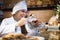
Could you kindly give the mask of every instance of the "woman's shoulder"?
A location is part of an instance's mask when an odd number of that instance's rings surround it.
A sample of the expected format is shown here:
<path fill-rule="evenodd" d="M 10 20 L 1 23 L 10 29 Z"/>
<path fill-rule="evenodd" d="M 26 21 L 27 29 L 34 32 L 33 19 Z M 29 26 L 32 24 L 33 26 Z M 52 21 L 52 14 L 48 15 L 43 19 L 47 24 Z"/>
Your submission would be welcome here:
<path fill-rule="evenodd" d="M 1 21 L 9 21 L 10 19 L 10 21 L 14 18 L 10 17 L 9 18 L 5 18 Z"/>

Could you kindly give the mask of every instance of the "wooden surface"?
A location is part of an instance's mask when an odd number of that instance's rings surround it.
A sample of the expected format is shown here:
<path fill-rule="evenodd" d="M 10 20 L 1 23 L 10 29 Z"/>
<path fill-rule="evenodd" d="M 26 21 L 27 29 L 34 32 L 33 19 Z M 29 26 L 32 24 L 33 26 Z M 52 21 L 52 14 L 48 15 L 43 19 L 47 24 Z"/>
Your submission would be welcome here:
<path fill-rule="evenodd" d="M 50 18 L 53 14 L 54 13 L 53 10 L 32 10 L 34 11 L 30 11 L 30 13 L 34 14 L 37 19 L 43 22 L 48 22 Z"/>

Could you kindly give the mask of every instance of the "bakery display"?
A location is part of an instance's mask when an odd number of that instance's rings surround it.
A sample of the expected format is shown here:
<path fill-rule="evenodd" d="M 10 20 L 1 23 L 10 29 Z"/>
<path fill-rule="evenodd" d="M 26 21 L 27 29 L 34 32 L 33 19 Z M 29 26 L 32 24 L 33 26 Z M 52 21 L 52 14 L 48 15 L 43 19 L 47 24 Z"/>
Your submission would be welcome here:
<path fill-rule="evenodd" d="M 39 39 L 34 37 L 28 36 L 26 36 L 22 34 L 9 34 L 4 36 L 3 35 L 2 40 L 37 40 Z"/>
<path fill-rule="evenodd" d="M 49 39 L 47 40 L 59 40 L 59 35 L 58 31 L 51 31 L 49 34 Z"/>

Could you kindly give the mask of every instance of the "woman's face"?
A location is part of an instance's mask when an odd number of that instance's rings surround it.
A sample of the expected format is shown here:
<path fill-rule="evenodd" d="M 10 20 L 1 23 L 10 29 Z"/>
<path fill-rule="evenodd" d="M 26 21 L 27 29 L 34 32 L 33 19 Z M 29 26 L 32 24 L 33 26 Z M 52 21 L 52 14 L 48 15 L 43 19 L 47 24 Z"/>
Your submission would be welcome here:
<path fill-rule="evenodd" d="M 15 15 L 15 17 L 19 20 L 23 17 L 25 17 L 27 13 L 27 12 L 23 10 L 19 10 Z"/>

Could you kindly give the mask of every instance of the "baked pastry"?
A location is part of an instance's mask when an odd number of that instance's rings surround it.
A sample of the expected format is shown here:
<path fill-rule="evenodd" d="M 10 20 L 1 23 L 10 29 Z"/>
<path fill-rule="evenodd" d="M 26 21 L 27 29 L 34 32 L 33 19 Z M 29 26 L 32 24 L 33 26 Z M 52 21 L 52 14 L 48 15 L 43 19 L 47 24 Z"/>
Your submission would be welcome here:
<path fill-rule="evenodd" d="M 14 37 L 14 39 L 22 39 L 20 40 L 25 39 L 26 39 L 25 35 L 21 34 L 15 34 Z"/>
<path fill-rule="evenodd" d="M 28 40 L 37 40 L 39 39 L 31 36 L 26 36 Z"/>
<path fill-rule="evenodd" d="M 39 39 L 34 37 L 28 36 L 26 36 L 22 34 L 9 34 L 4 36 L 3 35 L 2 40 L 37 40 Z"/>
<path fill-rule="evenodd" d="M 14 35 L 11 33 L 4 36 L 2 36 L 2 40 L 13 40 L 14 39 Z"/>

